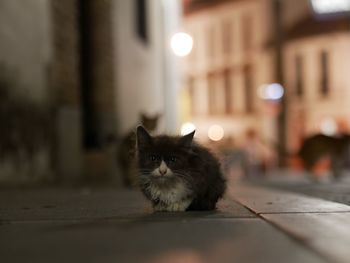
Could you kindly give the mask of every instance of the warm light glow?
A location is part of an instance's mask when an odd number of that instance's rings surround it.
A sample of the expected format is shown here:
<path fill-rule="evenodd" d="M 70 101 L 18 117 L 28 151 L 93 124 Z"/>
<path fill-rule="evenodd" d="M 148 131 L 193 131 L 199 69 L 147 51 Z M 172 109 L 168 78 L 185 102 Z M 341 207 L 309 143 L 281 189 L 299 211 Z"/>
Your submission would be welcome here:
<path fill-rule="evenodd" d="M 284 94 L 284 90 L 283 86 L 277 83 L 271 83 L 273 84 L 262 85 L 262 86 L 258 88 L 257 92 L 259 97 L 266 100 L 278 100 L 282 98 Z"/>
<path fill-rule="evenodd" d="M 179 33 L 174 34 L 171 39 L 171 47 L 175 55 L 182 57 L 186 56 L 191 52 L 193 45 L 193 41 L 192 37 L 188 34 L 183 32 L 179 32 Z"/>
<path fill-rule="evenodd" d="M 189 250 L 190 249 L 180 250 L 176 249 L 174 250 L 173 250 L 156 255 L 148 261 L 145 262 L 148 263 L 200 263 L 209 262 L 203 258 L 202 255 L 195 251 Z"/>
<path fill-rule="evenodd" d="M 342 12 L 346 12 L 350 11 L 350 0 L 311 0 L 312 6 L 315 12 L 319 14 L 338 13 Z"/>
<path fill-rule="evenodd" d="M 265 93 L 265 91 L 268 85 L 265 84 L 265 85 L 260 86 L 257 90 L 257 95 L 262 99 L 267 99 Z"/>
<path fill-rule="evenodd" d="M 209 128 L 208 132 L 208 136 L 211 140 L 216 141 L 220 141 L 224 136 L 224 130 L 221 126 L 217 125 L 213 125 Z"/>
<path fill-rule="evenodd" d="M 334 119 L 330 118 L 326 118 L 321 122 L 320 127 L 321 133 L 326 134 L 324 135 L 332 136 L 336 134 L 338 129 L 337 130 L 337 125 Z"/>
<path fill-rule="evenodd" d="M 189 122 L 184 123 L 181 127 L 181 135 L 183 135 L 183 136 L 188 134 L 194 131 L 196 128 L 194 124 Z"/>

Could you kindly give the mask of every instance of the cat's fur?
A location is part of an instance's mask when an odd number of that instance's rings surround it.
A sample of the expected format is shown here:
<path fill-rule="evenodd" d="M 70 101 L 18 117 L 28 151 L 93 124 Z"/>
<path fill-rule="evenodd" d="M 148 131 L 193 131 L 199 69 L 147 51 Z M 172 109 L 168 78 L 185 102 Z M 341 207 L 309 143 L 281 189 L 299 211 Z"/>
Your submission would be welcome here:
<path fill-rule="evenodd" d="M 123 185 L 127 187 L 135 186 L 136 182 L 137 173 L 136 168 L 135 154 L 136 142 L 136 134 L 134 130 L 131 130 L 123 136 L 119 144 L 117 155 L 117 160 L 119 164 L 121 171 L 123 181 Z M 149 116 L 145 114 L 140 114 L 140 123 L 150 131 L 153 132 L 157 128 L 159 117 L 159 115 Z"/>
<path fill-rule="evenodd" d="M 153 206 L 156 211 L 174 211 L 197 210 L 210 210 L 214 209 L 219 198 L 223 196 L 226 186 L 226 182 L 221 172 L 219 163 L 215 157 L 205 148 L 199 145 L 193 141 L 194 132 L 182 137 L 170 136 L 164 135 L 152 137 L 141 125 L 137 129 L 137 140 L 139 176 L 139 184 L 146 197 L 152 202 Z"/>
<path fill-rule="evenodd" d="M 336 179 L 340 177 L 342 168 L 344 168 L 344 165 L 349 157 L 347 152 L 349 148 L 350 144 L 350 135 L 344 134 L 334 137 L 321 134 L 316 134 L 305 139 L 302 146 L 299 151 L 299 156 L 302 160 L 306 169 L 311 172 L 313 168 L 317 162 L 320 158 L 326 156 L 330 157 L 333 176 Z"/>

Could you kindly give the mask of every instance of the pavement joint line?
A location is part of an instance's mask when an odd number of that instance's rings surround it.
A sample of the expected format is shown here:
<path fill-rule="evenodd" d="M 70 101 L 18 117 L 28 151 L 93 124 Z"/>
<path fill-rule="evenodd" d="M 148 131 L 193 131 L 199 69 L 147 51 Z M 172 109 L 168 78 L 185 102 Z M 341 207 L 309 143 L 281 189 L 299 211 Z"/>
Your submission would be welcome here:
<path fill-rule="evenodd" d="M 289 238 L 293 241 L 299 244 L 307 249 L 311 252 L 325 260 L 329 262 L 330 263 L 335 263 L 334 259 L 330 257 L 327 253 L 323 253 L 319 250 L 313 247 L 307 240 L 307 239 L 280 225 L 271 221 L 266 218 L 262 215 L 259 215 L 260 219 L 261 218 L 270 225 L 279 231 L 283 233 Z"/>
<path fill-rule="evenodd" d="M 282 233 L 284 233 L 288 238 L 307 249 L 312 253 L 330 263 L 334 263 L 336 260 L 326 253 L 324 253 L 320 250 L 314 247 L 308 242 L 306 238 L 295 233 L 291 230 L 280 225 L 265 217 L 269 215 L 288 214 L 343 214 L 350 213 L 350 211 L 322 211 L 316 212 L 318 211 L 304 212 L 258 212 L 244 203 L 240 198 L 234 197 L 236 202 L 237 202 L 244 207 L 253 213 L 257 216 L 257 218 L 261 219 L 274 228 Z M 309 196 L 301 194 L 295 193 L 294 192 L 291 194 L 301 195 L 310 198 Z M 311 197 L 312 198 L 327 201 L 323 199 L 315 197 Z M 277 189 L 280 191 L 290 193 L 290 192 L 283 190 Z M 338 203 L 341 204 L 343 203 Z"/>
<path fill-rule="evenodd" d="M 334 263 L 334 259 L 329 258 L 329 257 L 316 249 L 310 245 L 308 243 L 305 238 L 301 237 L 277 224 L 269 220 L 263 216 L 265 214 L 263 213 L 259 213 L 255 211 L 251 208 L 244 204 L 240 200 L 236 200 L 238 203 L 253 213 L 257 216 L 257 219 L 261 219 L 274 228 L 284 234 L 291 240 L 304 247 L 317 256 L 322 258 L 324 259 L 330 263 Z M 294 214 L 292 213 L 284 213 L 287 214 Z M 265 213 L 266 216 L 268 214 L 266 213 Z M 278 213 L 281 214 L 285 214 L 283 213 Z M 302 213 L 301 211 L 300 214 Z M 275 213 L 270 213 L 273 214 Z M 298 214 L 300 213 L 295 213 Z"/>
<path fill-rule="evenodd" d="M 256 212 L 256 214 L 260 215 L 264 215 L 285 214 L 335 214 L 339 213 L 340 214 L 344 214 L 349 213 L 350 215 L 350 210 L 345 210 L 347 211 L 317 211 L 299 212 Z"/>

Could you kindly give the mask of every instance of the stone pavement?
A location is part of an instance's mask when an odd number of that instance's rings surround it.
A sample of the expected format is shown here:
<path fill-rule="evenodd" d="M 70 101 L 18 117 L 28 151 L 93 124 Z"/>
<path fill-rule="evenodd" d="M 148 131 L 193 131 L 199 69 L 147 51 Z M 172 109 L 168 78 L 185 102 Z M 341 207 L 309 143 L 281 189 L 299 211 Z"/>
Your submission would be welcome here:
<path fill-rule="evenodd" d="M 112 188 L 44 189 L 0 190 L 0 259 L 2 263 L 33 262 L 111 262 L 180 263 L 238 262 L 242 263 L 259 262 L 279 263 L 300 262 L 350 262 L 350 251 L 347 247 L 350 242 L 350 206 L 295 194 L 244 185 L 236 185 L 230 188 L 224 200 L 220 201 L 218 211 L 208 212 L 154 213 L 140 193 L 136 191 L 117 190 Z"/>
<path fill-rule="evenodd" d="M 283 190 L 302 194 L 312 196 L 318 198 L 350 205 L 350 175 L 348 174 L 339 180 L 332 180 L 327 177 L 319 181 L 311 180 L 309 176 L 308 178 L 305 173 L 294 173 L 290 172 L 288 175 L 288 173 L 280 174 L 280 176 L 272 176 L 267 179 L 257 183 L 270 188 Z"/>

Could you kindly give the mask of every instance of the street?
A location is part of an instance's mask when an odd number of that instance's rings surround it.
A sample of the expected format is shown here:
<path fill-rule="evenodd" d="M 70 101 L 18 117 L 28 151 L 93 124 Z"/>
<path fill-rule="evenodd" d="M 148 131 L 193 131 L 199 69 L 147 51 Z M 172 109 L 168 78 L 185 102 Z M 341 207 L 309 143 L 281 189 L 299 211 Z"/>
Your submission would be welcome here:
<path fill-rule="evenodd" d="M 218 210 L 207 212 L 153 213 L 148 203 L 138 191 L 120 190 L 109 187 L 92 188 L 14 189 L 1 189 L 0 194 L 0 251 L 2 262 L 129 262 L 186 262 L 190 263 L 213 262 L 348 262 L 350 254 L 346 246 L 350 241 L 350 206 L 271 189 L 239 184 L 232 184 L 224 199 L 218 205 Z"/>

